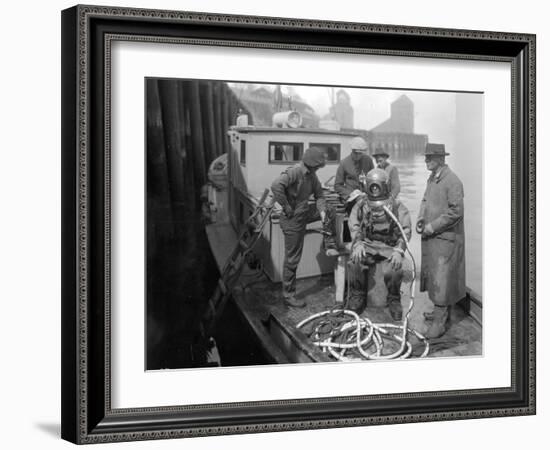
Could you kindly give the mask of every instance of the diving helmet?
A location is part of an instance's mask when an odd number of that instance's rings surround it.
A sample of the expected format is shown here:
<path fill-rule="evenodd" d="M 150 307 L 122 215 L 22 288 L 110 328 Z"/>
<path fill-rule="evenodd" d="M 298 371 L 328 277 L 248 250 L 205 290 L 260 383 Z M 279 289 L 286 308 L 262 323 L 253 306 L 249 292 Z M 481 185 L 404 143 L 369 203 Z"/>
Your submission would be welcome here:
<path fill-rule="evenodd" d="M 382 169 L 376 168 L 369 171 L 366 175 L 366 179 L 364 185 L 364 189 L 367 195 L 368 202 L 371 207 L 382 206 L 387 203 L 390 196 L 387 173 Z"/>

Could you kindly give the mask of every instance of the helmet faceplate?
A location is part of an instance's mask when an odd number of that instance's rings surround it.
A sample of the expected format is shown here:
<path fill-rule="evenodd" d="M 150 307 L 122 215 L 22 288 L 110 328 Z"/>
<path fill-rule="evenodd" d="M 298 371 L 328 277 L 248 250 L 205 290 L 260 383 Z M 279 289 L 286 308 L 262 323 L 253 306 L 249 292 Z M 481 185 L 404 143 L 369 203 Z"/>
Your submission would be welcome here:
<path fill-rule="evenodd" d="M 388 185 L 388 175 L 383 169 L 375 168 L 368 172 L 366 176 L 366 187 L 364 184 L 364 190 L 366 191 L 369 202 L 372 206 L 376 206 L 376 203 L 380 202 L 380 206 L 386 203 L 390 195 Z"/>

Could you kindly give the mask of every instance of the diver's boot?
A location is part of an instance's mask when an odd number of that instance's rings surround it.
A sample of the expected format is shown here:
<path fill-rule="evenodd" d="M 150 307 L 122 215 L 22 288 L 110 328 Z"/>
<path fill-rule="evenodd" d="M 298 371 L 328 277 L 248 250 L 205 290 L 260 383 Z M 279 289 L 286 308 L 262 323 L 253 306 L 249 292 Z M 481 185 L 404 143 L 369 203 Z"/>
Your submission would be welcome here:
<path fill-rule="evenodd" d="M 301 299 L 297 299 L 294 294 L 285 294 L 283 300 L 285 305 L 290 307 L 301 308 L 305 307 L 306 305 L 305 301 Z"/>
<path fill-rule="evenodd" d="M 392 299 L 389 303 L 389 311 L 391 316 L 394 321 L 401 321 L 403 316 L 403 311 L 401 303 L 400 298 L 395 298 L 397 299 Z"/>
<path fill-rule="evenodd" d="M 429 339 L 433 339 L 441 337 L 447 331 L 450 326 L 450 306 L 441 306 L 435 305 L 432 313 L 425 314 L 425 320 L 428 325 L 428 328 L 426 332 L 425 337 Z"/>
<path fill-rule="evenodd" d="M 353 311 L 359 315 L 365 310 L 366 306 L 366 293 L 363 291 L 352 289 L 349 296 L 345 309 L 348 309 Z"/>
<path fill-rule="evenodd" d="M 336 240 L 333 235 L 328 232 L 324 231 L 323 232 L 323 245 L 325 252 L 327 256 L 337 256 L 341 253 L 340 252 L 337 245 Z"/>
<path fill-rule="evenodd" d="M 335 244 L 332 246 L 325 246 L 325 252 L 326 256 L 339 256 L 341 252 L 340 251 Z"/>

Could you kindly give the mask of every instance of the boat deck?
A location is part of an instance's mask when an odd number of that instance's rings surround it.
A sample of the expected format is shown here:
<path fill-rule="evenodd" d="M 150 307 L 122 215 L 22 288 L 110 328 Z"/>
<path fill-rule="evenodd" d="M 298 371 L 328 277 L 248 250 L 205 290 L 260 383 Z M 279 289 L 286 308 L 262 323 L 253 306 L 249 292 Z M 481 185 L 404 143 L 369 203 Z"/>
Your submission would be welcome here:
<path fill-rule="evenodd" d="M 298 323 L 316 313 L 335 307 L 335 294 L 334 277 L 330 275 L 301 279 L 297 283 L 297 296 L 306 302 L 306 308 L 290 308 L 283 304 L 280 283 L 272 283 L 262 272 L 245 270 L 233 292 L 233 299 L 246 322 L 254 331 L 266 353 L 270 354 L 273 361 L 278 363 L 330 361 L 332 360 L 307 338 L 307 327 L 303 332 L 295 328 Z M 428 357 L 478 356 L 482 355 L 482 330 L 480 325 L 458 305 L 452 308 L 451 327 L 443 337 L 430 342 L 430 350 Z M 214 253 L 218 266 L 222 267 L 233 248 L 236 238 L 234 230 L 227 224 L 214 224 L 207 226 L 207 232 L 210 242 L 215 242 Z M 418 292 L 418 282 L 414 305 L 409 316 L 409 327 L 423 334 L 425 330 L 423 313 L 431 310 L 432 306 L 426 294 Z M 373 323 L 393 323 L 387 308 L 367 307 L 361 317 L 368 317 Z M 405 280 L 402 285 L 402 303 L 405 312 L 409 304 L 410 280 Z M 413 350 L 423 346 L 419 340 L 412 335 L 413 355 L 420 352 Z"/>

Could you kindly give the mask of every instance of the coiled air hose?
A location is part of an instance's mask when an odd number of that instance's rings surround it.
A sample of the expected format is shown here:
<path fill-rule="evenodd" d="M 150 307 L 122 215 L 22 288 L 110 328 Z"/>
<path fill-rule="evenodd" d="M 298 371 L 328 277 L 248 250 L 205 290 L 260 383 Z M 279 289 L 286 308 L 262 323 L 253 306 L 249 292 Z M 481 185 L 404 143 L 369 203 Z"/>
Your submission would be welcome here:
<path fill-rule="evenodd" d="M 408 339 L 409 334 L 413 335 L 424 344 L 424 350 L 418 357 L 423 358 L 429 353 L 429 341 L 422 335 L 408 326 L 410 313 L 414 305 L 414 301 L 416 282 L 416 263 L 409 246 L 407 238 L 401 224 L 389 208 L 384 206 L 384 210 L 396 224 L 403 238 L 413 266 L 409 305 L 404 315 L 401 325 L 390 323 L 374 323 L 366 317 L 361 317 L 353 311 L 343 308 L 336 307 L 313 315 L 305 319 L 295 326 L 299 329 L 312 322 L 312 330 L 313 344 L 321 348 L 338 361 L 405 359 L 412 355 L 412 346 Z M 389 340 L 400 344 L 397 350 L 389 354 L 383 354 L 384 342 Z M 348 278 L 348 297 L 350 291 Z"/>

